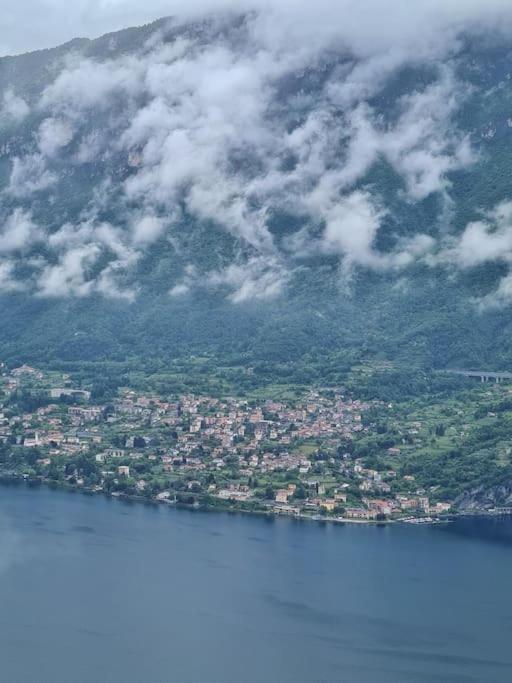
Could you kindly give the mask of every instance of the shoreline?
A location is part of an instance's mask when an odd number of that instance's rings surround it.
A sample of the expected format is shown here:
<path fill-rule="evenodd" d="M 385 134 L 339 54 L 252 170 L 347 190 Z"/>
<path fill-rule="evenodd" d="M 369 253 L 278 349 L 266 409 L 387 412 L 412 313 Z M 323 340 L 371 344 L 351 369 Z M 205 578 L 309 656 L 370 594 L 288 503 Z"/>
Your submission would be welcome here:
<path fill-rule="evenodd" d="M 22 486 L 28 489 L 42 487 L 74 494 L 78 493 L 87 496 L 102 496 L 109 499 L 135 504 L 140 504 L 209 513 L 220 512 L 256 516 L 268 518 L 277 518 L 282 517 L 321 524 L 330 523 L 337 525 L 362 525 L 383 526 L 399 524 L 406 524 L 424 526 L 450 523 L 459 518 L 468 517 L 495 517 L 512 516 L 499 512 L 491 512 L 483 510 L 469 513 L 452 513 L 445 517 L 432 517 L 428 516 L 380 519 L 356 519 L 304 514 L 289 514 L 267 510 L 251 510 L 234 507 L 224 507 L 199 503 L 189 504 L 176 501 L 162 500 L 115 492 L 111 493 L 101 490 L 99 491 L 66 483 L 34 479 L 30 480 L 18 475 L 0 476 L 0 486 Z"/>

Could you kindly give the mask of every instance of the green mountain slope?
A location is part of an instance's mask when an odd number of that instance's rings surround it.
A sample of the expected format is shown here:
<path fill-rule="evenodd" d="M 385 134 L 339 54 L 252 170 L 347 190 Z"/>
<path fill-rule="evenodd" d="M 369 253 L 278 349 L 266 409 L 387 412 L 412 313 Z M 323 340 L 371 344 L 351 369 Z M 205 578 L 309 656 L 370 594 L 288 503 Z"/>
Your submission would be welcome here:
<path fill-rule="evenodd" d="M 0 59 L 0 290 L 1 294 L 0 357 L 4 359 L 83 360 L 242 354 L 246 361 L 286 361 L 343 351 L 350 357 L 384 358 L 435 367 L 485 365 L 496 369 L 512 367 L 508 269 L 512 247 L 512 219 L 503 206 L 512 196 L 512 54 L 510 45 L 462 36 L 455 47 L 400 62 L 385 70 L 378 59 L 351 54 L 344 45 L 323 46 L 296 59 L 262 43 L 252 16 L 227 16 L 189 26 L 165 21 L 92 40 L 76 40 L 53 50 Z"/>

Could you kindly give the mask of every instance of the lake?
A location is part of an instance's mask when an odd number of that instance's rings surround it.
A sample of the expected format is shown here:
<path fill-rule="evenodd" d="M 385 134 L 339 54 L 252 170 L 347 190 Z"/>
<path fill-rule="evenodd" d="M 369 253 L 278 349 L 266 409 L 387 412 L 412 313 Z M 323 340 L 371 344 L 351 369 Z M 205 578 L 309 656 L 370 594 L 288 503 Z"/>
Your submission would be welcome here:
<path fill-rule="evenodd" d="M 390 525 L 385 527 L 322 524 L 288 519 L 184 511 L 48 490 L 1 486 L 0 495 L 0 680 L 10 683 L 49 683 L 246 682 L 255 683 L 348 682 L 507 682 L 512 680 L 512 519 L 465 519 L 449 525 L 427 526 Z"/>

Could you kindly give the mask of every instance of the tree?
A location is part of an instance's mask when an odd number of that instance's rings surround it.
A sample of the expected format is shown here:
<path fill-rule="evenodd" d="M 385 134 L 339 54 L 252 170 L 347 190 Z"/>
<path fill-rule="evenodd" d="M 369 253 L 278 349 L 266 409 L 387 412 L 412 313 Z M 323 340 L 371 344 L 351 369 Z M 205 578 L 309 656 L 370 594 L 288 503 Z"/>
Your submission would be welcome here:
<path fill-rule="evenodd" d="M 445 428 L 444 424 L 440 423 L 441 424 L 436 425 L 435 431 L 435 435 L 439 437 L 443 437 L 445 434 Z"/>

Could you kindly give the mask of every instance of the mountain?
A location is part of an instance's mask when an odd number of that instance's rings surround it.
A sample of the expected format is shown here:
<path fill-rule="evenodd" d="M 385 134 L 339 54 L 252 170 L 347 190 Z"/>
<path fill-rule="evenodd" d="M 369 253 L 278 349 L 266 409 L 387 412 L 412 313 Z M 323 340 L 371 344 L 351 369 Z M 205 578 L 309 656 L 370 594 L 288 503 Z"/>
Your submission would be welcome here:
<path fill-rule="evenodd" d="M 293 361 L 307 356 L 388 359 L 429 367 L 511 367 L 512 231 L 512 44 L 505 34 L 480 26 L 425 35 L 421 42 L 356 46 L 335 30 L 310 34 L 270 25 L 261 13 L 222 14 L 188 22 L 169 19 L 103 36 L 97 40 L 77 39 L 54 49 L 0 59 L 0 288 L 1 296 L 0 357 L 6 360 L 85 360 L 174 357 L 197 354 L 242 358 L 244 362 Z"/>

